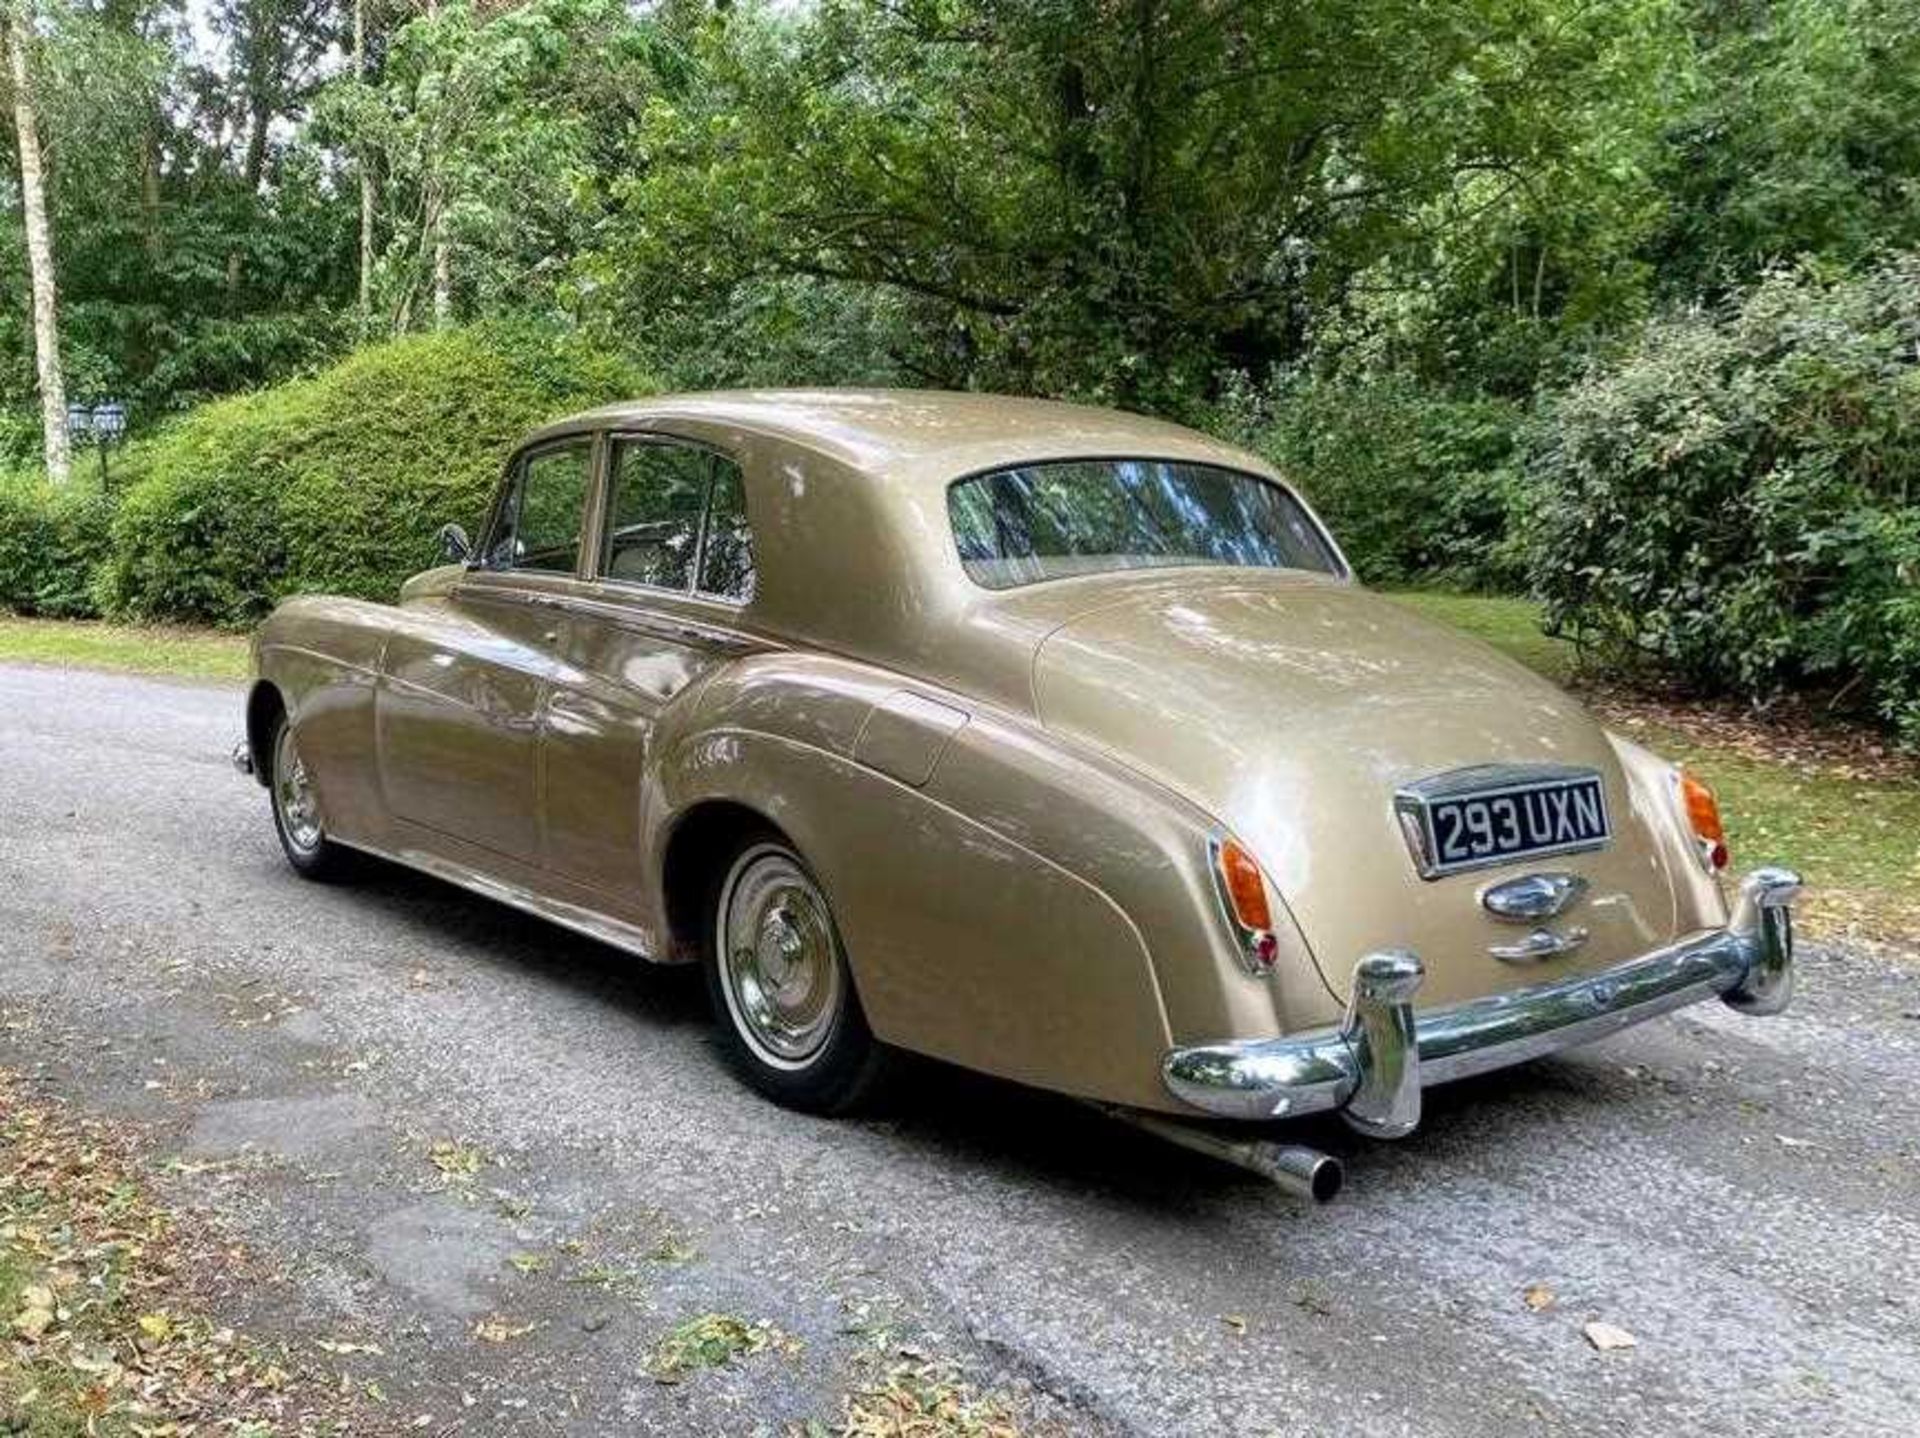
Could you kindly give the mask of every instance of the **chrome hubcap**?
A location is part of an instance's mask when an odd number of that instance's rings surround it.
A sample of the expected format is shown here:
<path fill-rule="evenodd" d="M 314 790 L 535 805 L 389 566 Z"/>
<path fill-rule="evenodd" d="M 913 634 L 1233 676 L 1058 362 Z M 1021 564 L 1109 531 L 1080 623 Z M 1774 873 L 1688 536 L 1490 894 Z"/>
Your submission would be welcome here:
<path fill-rule="evenodd" d="M 778 1068 L 799 1069 L 811 1061 L 831 1037 L 841 1006 L 842 967 L 837 936 L 823 895 L 792 855 L 775 845 L 752 848 L 737 862 L 721 895 L 718 940 L 725 997 L 737 1029 L 762 1059 Z"/>
<path fill-rule="evenodd" d="M 310 853 L 317 849 L 323 839 L 323 830 L 308 773 L 296 749 L 290 727 L 283 725 L 276 740 L 273 758 L 273 798 L 288 842 L 301 853 Z"/>

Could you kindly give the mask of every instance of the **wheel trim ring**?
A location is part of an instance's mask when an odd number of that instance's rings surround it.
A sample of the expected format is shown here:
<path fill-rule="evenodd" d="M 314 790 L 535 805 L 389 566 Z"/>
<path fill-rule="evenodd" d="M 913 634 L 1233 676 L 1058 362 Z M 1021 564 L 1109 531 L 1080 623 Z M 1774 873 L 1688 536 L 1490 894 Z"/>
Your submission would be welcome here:
<path fill-rule="evenodd" d="M 309 775 L 295 745 L 290 726 L 283 725 L 277 735 L 274 748 L 272 797 L 276 816 L 288 844 L 303 855 L 310 855 L 318 850 L 324 839 L 324 831 Z"/>
<path fill-rule="evenodd" d="M 734 1029 L 760 1063 L 794 1073 L 815 1064 L 837 1033 L 844 1004 L 845 965 L 838 935 L 823 892 L 794 855 L 784 847 L 765 843 L 742 854 L 729 873 L 716 906 L 715 952 L 722 992 Z"/>

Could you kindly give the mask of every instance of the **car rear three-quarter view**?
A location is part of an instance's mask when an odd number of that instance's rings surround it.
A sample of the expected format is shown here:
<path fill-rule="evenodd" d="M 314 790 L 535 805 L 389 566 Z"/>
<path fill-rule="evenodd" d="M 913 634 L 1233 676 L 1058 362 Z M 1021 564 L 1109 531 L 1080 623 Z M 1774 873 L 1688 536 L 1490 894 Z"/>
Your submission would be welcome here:
<path fill-rule="evenodd" d="M 1073 1095 L 1322 1198 L 1339 1186 L 1335 1161 L 1287 1142 L 1272 1121 L 1335 1110 L 1363 1134 L 1397 1138 L 1419 1124 L 1422 1086 L 1523 1061 L 1707 998 L 1759 1015 L 1783 1008 L 1791 989 L 1793 874 L 1763 869 L 1734 884 L 1715 800 L 1697 780 L 1602 728 L 1569 696 L 1481 645 L 1363 589 L 1304 500 L 1260 459 L 1175 426 L 1102 410 L 973 394 L 773 391 L 657 398 L 579 415 L 528 438 L 476 538 L 448 526 L 449 564 L 410 580 L 395 606 L 323 597 L 289 599 L 261 627 L 239 765 L 261 777 L 288 860 L 313 878 L 343 877 L 363 853 L 405 863 L 657 961 L 702 963 L 736 1068 L 769 1097 L 820 1112 L 847 1109 L 871 1093 L 898 1049 Z"/>

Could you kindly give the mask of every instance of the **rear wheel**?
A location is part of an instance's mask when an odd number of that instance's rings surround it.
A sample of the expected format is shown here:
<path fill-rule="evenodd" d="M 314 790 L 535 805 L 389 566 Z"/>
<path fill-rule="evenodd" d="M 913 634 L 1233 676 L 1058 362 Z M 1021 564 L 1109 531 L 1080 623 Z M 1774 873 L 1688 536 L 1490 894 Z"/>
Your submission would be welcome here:
<path fill-rule="evenodd" d="M 735 848 L 709 895 L 704 959 L 709 988 L 731 1058 L 746 1082 L 777 1102 L 813 1113 L 841 1113 L 860 1105 L 877 1087 L 887 1055 L 868 1027 L 852 983 L 843 946 L 825 894 L 796 850 L 771 832 L 755 835 Z"/>
<path fill-rule="evenodd" d="M 289 864 L 303 877 L 328 883 L 349 876 L 356 855 L 327 838 L 310 775 L 300 755 L 291 727 L 283 711 L 274 718 L 267 742 L 268 786 L 275 829 Z"/>

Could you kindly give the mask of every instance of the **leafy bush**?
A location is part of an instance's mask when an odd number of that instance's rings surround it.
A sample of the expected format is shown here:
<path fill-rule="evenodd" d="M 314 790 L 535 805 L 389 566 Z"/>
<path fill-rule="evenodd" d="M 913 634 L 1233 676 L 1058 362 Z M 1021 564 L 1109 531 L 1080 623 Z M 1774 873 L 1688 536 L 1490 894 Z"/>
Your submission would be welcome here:
<path fill-rule="evenodd" d="M 1721 312 L 1686 312 L 1650 326 L 1630 349 L 1547 403 L 1529 445 L 1525 546 L 1550 623 L 1615 660 L 1646 653 L 1702 686 L 1762 699 L 1785 687 L 1825 687 L 1872 704 L 1910 740 L 1920 741 L 1920 317 L 1920 253 L 1893 257 L 1860 278 L 1833 280 L 1802 270 L 1776 272 Z"/>
<path fill-rule="evenodd" d="M 1392 586 L 1431 582 L 1476 589 L 1516 588 L 1521 578 L 1506 535 L 1517 482 L 1514 456 L 1518 409 L 1502 399 L 1449 397 L 1404 377 L 1382 375 L 1361 380 L 1307 379 L 1280 385 L 1265 395 L 1233 401 L 1242 440 L 1274 462 L 1305 492 L 1331 528 L 1356 570 L 1369 583 Z"/>
<path fill-rule="evenodd" d="M 237 624 L 256 619 L 284 594 L 317 590 L 391 601 L 404 577 L 438 561 L 434 532 L 450 519 L 474 526 L 485 509 L 506 455 L 531 426 L 574 410 L 641 391 L 646 387 L 625 363 L 541 331 L 478 328 L 411 337 L 364 349 L 316 377 L 205 406 L 128 453 L 129 482 L 113 525 L 113 551 L 103 573 L 102 596 L 114 614 Z"/>
<path fill-rule="evenodd" d="M 76 618 L 98 615 L 90 582 L 107 551 L 112 504 L 94 486 L 77 480 L 73 486 L 55 490 L 37 473 L 0 474 L 0 608 L 24 614 Z"/>

